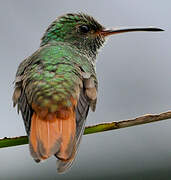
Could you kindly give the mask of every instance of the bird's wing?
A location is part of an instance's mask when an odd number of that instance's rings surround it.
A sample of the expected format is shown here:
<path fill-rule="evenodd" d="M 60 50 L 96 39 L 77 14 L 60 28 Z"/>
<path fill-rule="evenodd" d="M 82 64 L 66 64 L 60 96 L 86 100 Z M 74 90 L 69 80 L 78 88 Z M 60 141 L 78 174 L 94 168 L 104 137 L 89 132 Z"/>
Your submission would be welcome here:
<path fill-rule="evenodd" d="M 21 111 L 22 116 L 25 126 L 26 131 L 29 136 L 30 125 L 31 123 L 31 119 L 33 112 L 32 108 L 29 104 L 26 96 L 25 91 L 22 84 L 23 84 L 24 70 L 28 67 L 30 60 L 31 59 L 25 59 L 20 65 L 16 74 L 16 78 L 14 82 L 15 83 L 15 87 L 12 99 L 13 99 L 13 106 L 15 107 L 17 105 L 18 114 L 20 110 Z"/>
<path fill-rule="evenodd" d="M 80 142 L 85 129 L 85 124 L 89 109 L 90 106 L 92 110 L 95 111 L 95 110 L 97 95 L 96 79 L 89 75 L 88 74 L 88 79 L 86 74 L 86 77 L 84 72 L 83 75 L 83 86 L 80 91 L 79 99 L 77 103 L 76 112 L 76 142 L 75 151 L 73 151 L 73 155 L 72 158 L 67 161 L 64 161 L 58 160 L 58 172 L 62 173 L 68 169 L 69 168 L 70 168 L 75 158 Z M 87 78 L 84 78 L 85 77 Z"/>
<path fill-rule="evenodd" d="M 39 48 L 36 52 L 32 54 L 32 55 L 21 62 L 16 73 L 16 77 L 14 82 L 15 86 L 13 95 L 12 100 L 13 100 L 13 104 L 14 108 L 17 104 L 17 108 L 18 114 L 20 110 L 22 115 L 22 116 L 25 126 L 26 131 L 29 136 L 30 127 L 31 123 L 31 118 L 33 114 L 33 110 L 31 106 L 31 103 L 30 105 L 26 96 L 25 89 L 25 88 L 23 85 L 24 75 L 25 71 L 32 65 L 36 64 L 37 62 L 37 56 L 39 53 L 43 48 Z"/>

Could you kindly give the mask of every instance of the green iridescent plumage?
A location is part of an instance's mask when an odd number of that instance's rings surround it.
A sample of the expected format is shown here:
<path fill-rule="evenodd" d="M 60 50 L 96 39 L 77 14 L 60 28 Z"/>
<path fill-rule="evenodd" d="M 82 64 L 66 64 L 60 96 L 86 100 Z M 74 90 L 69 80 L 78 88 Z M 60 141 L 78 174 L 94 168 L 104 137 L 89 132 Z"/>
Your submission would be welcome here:
<path fill-rule="evenodd" d="M 65 42 L 70 44 L 70 46 L 74 46 L 78 48 L 80 52 L 86 55 L 90 55 L 91 57 L 95 58 L 97 51 L 102 45 L 104 43 L 105 39 L 104 37 L 99 35 L 95 35 L 95 33 L 104 29 L 104 27 L 97 22 L 93 17 L 83 14 L 67 14 L 67 15 L 59 17 L 49 26 L 44 35 L 42 38 L 41 46 L 53 42 L 53 41 L 57 42 Z M 89 31 L 88 36 L 82 32 L 80 31 L 79 27 L 83 26 L 81 25 L 87 25 L 90 29 L 90 33 Z"/>
<path fill-rule="evenodd" d="M 95 58 L 99 48 L 100 48 L 104 41 L 104 37 L 99 36 L 94 34 L 104 28 L 101 25 L 91 17 L 83 14 L 67 14 L 67 15 L 57 18 L 48 28 L 43 36 L 40 49 L 31 56 L 22 62 L 19 67 L 17 73 L 16 77 L 21 77 L 22 82 L 23 80 L 24 90 L 28 101 L 30 105 L 33 103 L 41 107 L 48 107 L 49 112 L 53 112 L 57 110 L 59 104 L 64 104 L 67 106 L 71 105 L 70 99 L 71 95 L 73 97 L 79 96 L 77 90 L 79 86 L 83 86 L 84 82 L 83 83 L 84 76 L 91 77 L 91 80 L 97 91 L 97 83 L 95 69 Z M 90 29 L 88 35 L 80 30 L 80 27 L 87 25 Z M 88 93 L 91 94 L 90 90 Z M 14 101 L 15 104 L 18 103 Z"/>
<path fill-rule="evenodd" d="M 21 74 L 23 67 L 30 63 L 32 63 L 28 66 L 23 75 L 25 87 L 26 85 L 27 87 L 25 90 L 29 103 L 34 103 L 41 107 L 47 107 L 48 105 L 49 110 L 53 112 L 57 110 L 59 104 L 71 105 L 70 98 L 72 95 L 74 98 L 77 96 L 76 91 L 77 86 L 81 86 L 83 77 L 79 68 L 81 67 L 82 71 L 91 74 L 95 81 L 97 86 L 96 76 L 93 64 L 88 60 L 88 58 L 81 55 L 76 48 L 72 48 L 65 43 L 57 42 L 43 47 L 39 50 L 32 56 L 25 61 L 20 65 L 21 69 L 19 67 L 17 74 Z"/>

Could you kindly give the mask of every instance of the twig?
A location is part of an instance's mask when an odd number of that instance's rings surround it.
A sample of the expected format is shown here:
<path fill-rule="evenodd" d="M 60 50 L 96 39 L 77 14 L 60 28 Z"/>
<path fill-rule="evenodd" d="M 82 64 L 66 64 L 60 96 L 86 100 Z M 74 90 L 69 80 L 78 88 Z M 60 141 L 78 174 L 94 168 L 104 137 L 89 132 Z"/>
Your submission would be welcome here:
<path fill-rule="evenodd" d="M 171 111 L 170 111 L 159 114 L 149 114 L 145 115 L 132 119 L 122 121 L 106 123 L 103 123 L 91 126 L 86 127 L 85 130 L 84 135 L 96 133 L 101 132 L 118 129 L 128 127 L 144 124 L 149 123 L 155 122 L 163 120 L 171 119 Z M 6 137 L 2 139 L 0 139 L 0 148 L 15 146 L 27 144 L 28 142 L 28 137 L 26 136 L 19 136 L 21 137 L 16 137 L 8 138 Z"/>

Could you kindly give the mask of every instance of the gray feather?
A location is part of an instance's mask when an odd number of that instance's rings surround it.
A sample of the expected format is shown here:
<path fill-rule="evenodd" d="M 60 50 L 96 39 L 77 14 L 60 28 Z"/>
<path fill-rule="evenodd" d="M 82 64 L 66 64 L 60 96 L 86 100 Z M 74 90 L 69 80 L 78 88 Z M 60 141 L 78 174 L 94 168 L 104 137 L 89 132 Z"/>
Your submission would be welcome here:
<path fill-rule="evenodd" d="M 70 168 L 75 158 L 75 156 L 77 152 L 81 139 L 82 136 L 84 132 L 85 126 L 86 118 L 88 114 L 90 102 L 88 98 L 85 94 L 83 90 L 83 88 L 80 93 L 80 95 L 78 103 L 76 109 L 76 146 L 74 151 L 73 149 L 73 155 L 71 159 L 67 161 L 58 160 L 57 162 L 58 166 L 58 172 L 60 173 L 62 173 L 67 170 L 66 169 Z"/>

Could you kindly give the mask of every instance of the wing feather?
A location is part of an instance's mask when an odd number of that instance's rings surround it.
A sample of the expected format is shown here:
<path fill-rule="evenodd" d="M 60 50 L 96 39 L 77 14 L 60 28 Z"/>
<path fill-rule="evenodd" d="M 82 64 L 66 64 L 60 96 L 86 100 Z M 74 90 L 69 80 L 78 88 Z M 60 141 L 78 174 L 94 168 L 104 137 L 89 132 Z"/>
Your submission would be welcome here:
<path fill-rule="evenodd" d="M 63 173 L 66 169 L 70 168 L 75 158 L 82 136 L 84 132 L 86 119 L 89 111 L 89 109 L 90 105 L 92 109 L 95 110 L 96 101 L 96 97 L 92 96 L 88 96 L 88 94 L 86 94 L 86 90 L 88 89 L 90 90 L 94 89 L 96 91 L 96 89 L 94 81 L 92 85 L 92 79 L 90 79 L 91 77 L 88 79 L 84 80 L 84 86 L 85 87 L 81 88 L 78 102 L 77 101 L 77 106 L 75 110 L 76 112 L 76 143 L 75 150 L 73 150 L 73 154 L 71 159 L 68 161 L 64 161 L 58 160 L 58 172 Z M 95 94 L 96 96 L 97 92 Z M 93 109 L 92 107 L 93 104 Z"/>

